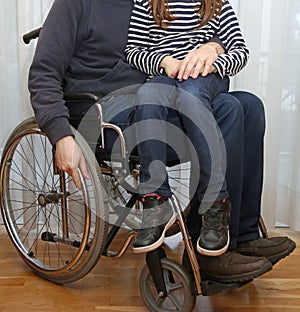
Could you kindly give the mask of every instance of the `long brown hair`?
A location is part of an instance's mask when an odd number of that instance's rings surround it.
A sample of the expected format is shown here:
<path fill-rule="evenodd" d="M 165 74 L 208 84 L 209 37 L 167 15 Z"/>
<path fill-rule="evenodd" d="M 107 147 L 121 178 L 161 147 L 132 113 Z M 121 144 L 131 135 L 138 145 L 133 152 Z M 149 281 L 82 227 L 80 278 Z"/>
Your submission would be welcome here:
<path fill-rule="evenodd" d="M 167 28 L 167 25 L 162 21 L 165 20 L 170 21 L 174 20 L 174 16 L 170 12 L 168 6 L 168 0 L 149 0 L 150 5 L 152 10 L 154 19 L 157 25 L 163 28 Z M 213 17 L 221 13 L 222 5 L 222 0 L 201 0 L 201 5 L 199 8 L 199 15 L 202 19 L 201 23 L 200 23 L 199 27 L 201 27 L 208 23 Z"/>

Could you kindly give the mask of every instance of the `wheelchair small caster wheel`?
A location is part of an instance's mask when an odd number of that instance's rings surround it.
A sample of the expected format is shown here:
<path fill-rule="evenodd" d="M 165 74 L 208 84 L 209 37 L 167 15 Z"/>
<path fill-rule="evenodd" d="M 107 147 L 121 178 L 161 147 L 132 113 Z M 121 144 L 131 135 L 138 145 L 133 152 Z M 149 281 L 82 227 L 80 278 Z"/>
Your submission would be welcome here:
<path fill-rule="evenodd" d="M 166 258 L 162 258 L 161 262 L 164 280 L 167 292 L 166 297 L 163 293 L 158 293 L 147 265 L 145 265 L 140 275 L 139 286 L 140 284 L 140 292 L 145 304 L 150 311 L 157 312 L 177 311 L 184 312 L 191 312 L 195 306 L 196 296 L 192 294 L 189 276 L 184 267 L 172 260 Z"/>

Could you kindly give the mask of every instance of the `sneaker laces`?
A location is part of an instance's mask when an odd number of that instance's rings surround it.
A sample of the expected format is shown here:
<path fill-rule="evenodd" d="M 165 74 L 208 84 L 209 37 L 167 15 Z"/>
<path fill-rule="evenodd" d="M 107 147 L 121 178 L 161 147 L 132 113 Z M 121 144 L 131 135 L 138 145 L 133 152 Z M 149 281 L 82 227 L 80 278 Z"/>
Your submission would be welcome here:
<path fill-rule="evenodd" d="M 221 228 L 228 225 L 228 212 L 223 210 L 219 208 L 214 208 L 212 207 L 206 211 L 203 215 L 202 217 L 203 219 L 203 224 L 205 227 L 205 229 L 212 229 Z"/>

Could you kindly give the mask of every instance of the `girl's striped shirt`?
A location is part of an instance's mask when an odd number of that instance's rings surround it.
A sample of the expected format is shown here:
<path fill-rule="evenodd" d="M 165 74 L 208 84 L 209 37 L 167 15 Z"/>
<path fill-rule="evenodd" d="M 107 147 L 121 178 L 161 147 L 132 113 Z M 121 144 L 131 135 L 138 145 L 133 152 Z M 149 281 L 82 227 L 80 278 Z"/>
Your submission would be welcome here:
<path fill-rule="evenodd" d="M 151 76 L 161 75 L 163 71 L 160 67 L 160 63 L 165 56 L 169 55 L 177 59 L 181 60 L 186 56 L 188 52 L 195 50 L 215 36 L 217 36 L 222 42 L 226 52 L 218 57 L 214 64 L 222 78 L 226 75 L 232 76 L 236 74 L 246 65 L 249 55 L 249 51 L 247 47 L 240 28 L 238 20 L 234 11 L 228 0 L 223 0 L 223 6 L 220 15 L 215 16 L 210 22 L 199 29 L 199 25 L 201 21 L 197 12 L 202 1 L 184 0 L 169 0 L 169 11 L 176 19 L 172 21 L 165 21 L 169 27 L 165 29 L 159 27 L 154 21 L 151 9 L 148 0 L 135 0 L 130 22 L 127 45 L 125 50 L 128 62 L 139 70 Z"/>

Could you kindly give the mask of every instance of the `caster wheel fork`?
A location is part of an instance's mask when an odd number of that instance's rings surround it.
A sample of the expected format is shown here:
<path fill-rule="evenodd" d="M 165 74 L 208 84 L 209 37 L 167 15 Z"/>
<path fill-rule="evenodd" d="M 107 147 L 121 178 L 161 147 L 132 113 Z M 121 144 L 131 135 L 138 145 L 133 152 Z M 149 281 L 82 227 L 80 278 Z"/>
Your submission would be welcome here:
<path fill-rule="evenodd" d="M 190 278 L 184 267 L 172 260 L 166 258 L 162 258 L 161 261 L 162 273 L 166 292 L 158 292 L 154 281 L 149 269 L 148 265 L 145 265 L 140 276 L 140 292 L 145 304 L 149 309 L 150 311 L 157 312 L 177 311 L 184 312 L 191 312 L 195 306 L 196 296 L 192 293 L 190 285 Z"/>

